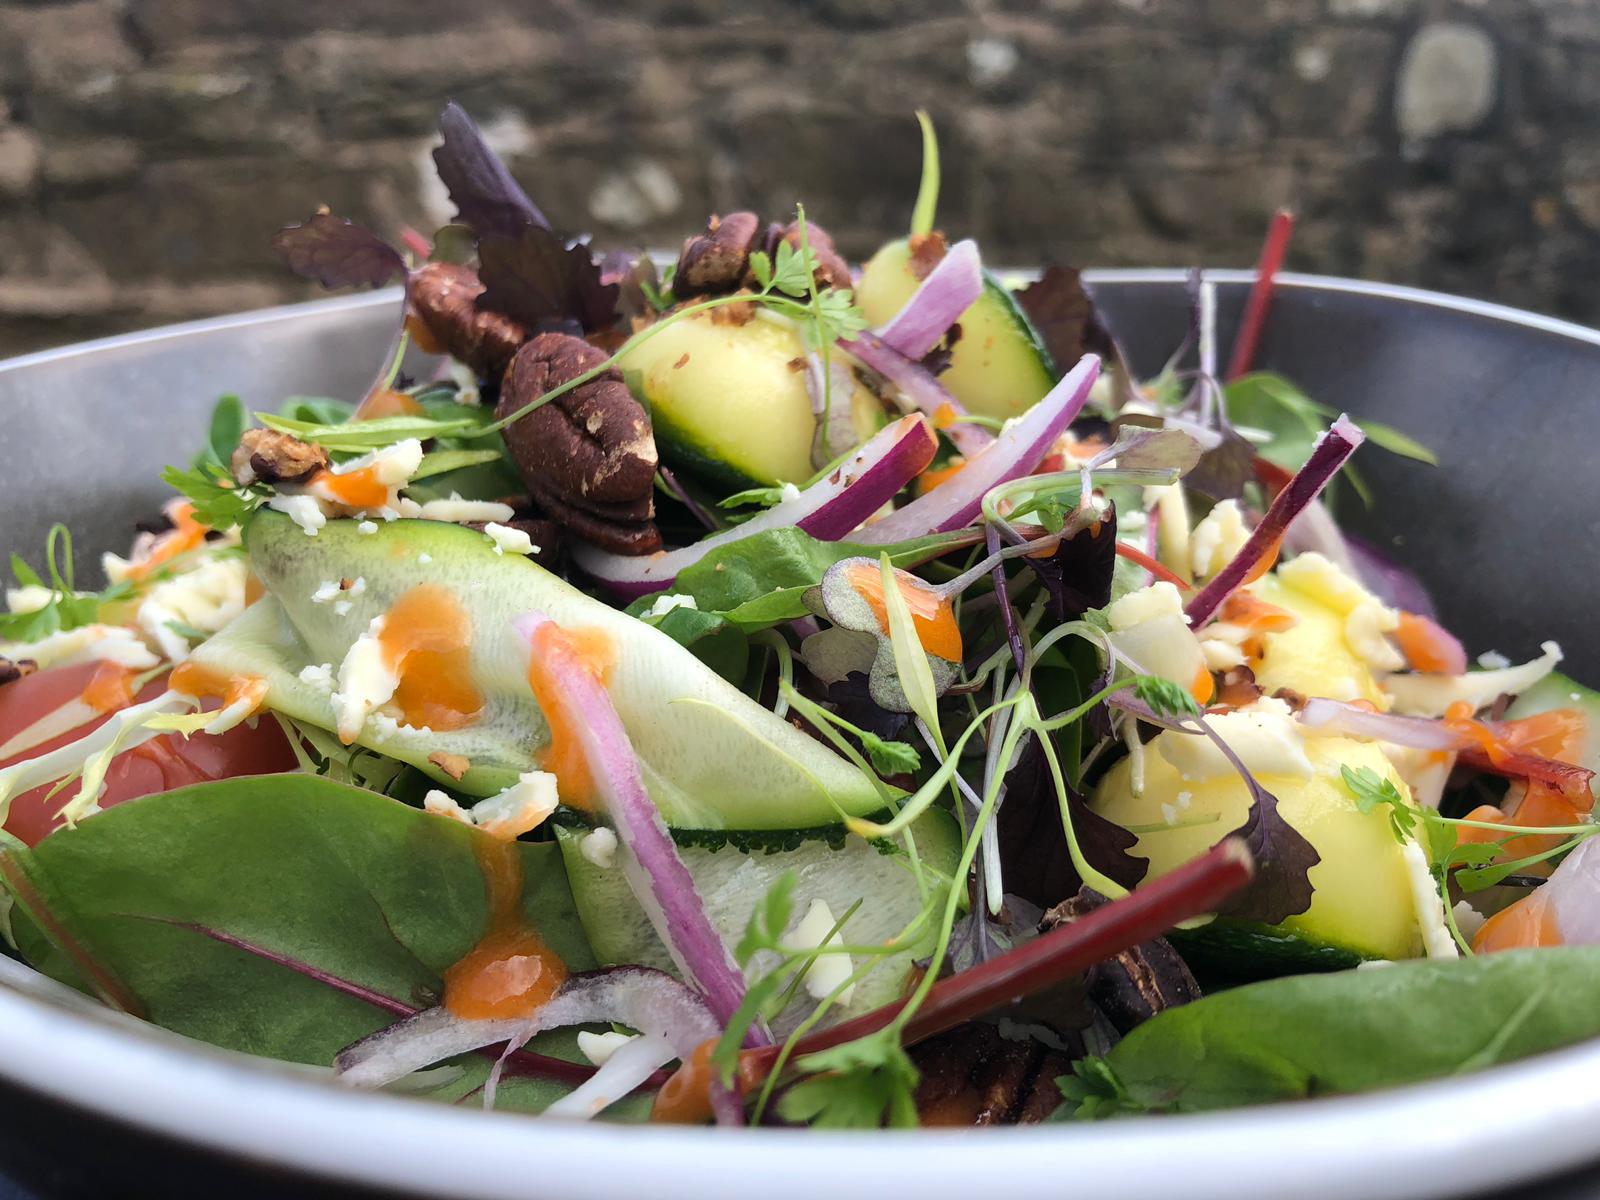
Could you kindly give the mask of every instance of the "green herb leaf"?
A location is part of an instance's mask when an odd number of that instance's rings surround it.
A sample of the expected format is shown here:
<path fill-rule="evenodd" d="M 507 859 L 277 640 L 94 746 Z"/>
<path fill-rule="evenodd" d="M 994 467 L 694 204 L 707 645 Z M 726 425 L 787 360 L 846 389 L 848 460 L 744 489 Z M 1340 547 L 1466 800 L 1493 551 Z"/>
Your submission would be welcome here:
<path fill-rule="evenodd" d="M 219 398 L 211 416 L 206 444 L 191 464 L 197 468 L 204 464 L 209 464 L 223 470 L 230 469 L 231 458 L 250 422 L 249 414 L 241 398 L 234 394 L 226 394 Z"/>
<path fill-rule="evenodd" d="M 20 586 L 50 587 L 51 595 L 43 606 L 31 612 L 0 613 L 0 640 L 28 643 L 38 641 L 55 633 L 68 631 L 97 622 L 102 603 L 119 599 L 131 590 L 127 583 L 113 585 L 100 593 L 80 594 L 75 587 L 71 533 L 65 525 L 57 524 L 51 528 L 46 540 L 45 559 L 48 583 L 15 553 L 11 557 L 12 572 Z"/>
<path fill-rule="evenodd" d="M 1404 842 L 1415 834 L 1418 818 L 1418 810 L 1404 799 L 1392 781 L 1377 774 L 1372 768 L 1364 766 L 1353 770 L 1349 766 L 1341 765 L 1341 774 L 1346 786 L 1355 798 L 1358 810 L 1364 814 L 1373 812 L 1380 804 L 1388 806 L 1391 826 L 1397 841 Z"/>
<path fill-rule="evenodd" d="M 752 276 L 763 291 L 770 291 L 772 287 L 773 273 L 773 265 L 771 257 L 764 251 L 758 250 L 752 252 L 749 256 L 749 268 Z"/>
<path fill-rule="evenodd" d="M 493 462 L 501 458 L 501 451 L 494 449 L 473 450 L 461 449 L 435 450 L 423 456 L 418 469 L 411 477 L 412 483 L 448 472 Z"/>
<path fill-rule="evenodd" d="M 818 1128 L 844 1129 L 909 1128 L 918 1124 L 914 1095 L 920 1075 L 900 1042 L 897 1028 L 892 1027 L 803 1058 L 796 1065 L 811 1076 L 790 1087 L 779 1101 L 779 1113 L 786 1119 L 810 1124 Z"/>
<path fill-rule="evenodd" d="M 798 880 L 793 872 L 786 872 L 775 880 L 752 911 L 744 933 L 734 949 L 734 960 L 742 967 L 748 966 L 754 955 L 762 949 L 777 949 L 782 935 L 787 928 L 793 915 L 793 893 Z"/>
<path fill-rule="evenodd" d="M 1178 683 L 1162 677 L 1143 675 L 1134 678 L 1133 689 L 1136 697 L 1160 716 L 1177 716 L 1200 717 L 1203 711 L 1192 695 Z"/>
<path fill-rule="evenodd" d="M 1293 977 L 1231 989 L 1165 1012 L 1136 1028 L 1105 1056 L 1105 1068 L 1089 1068 L 1088 1086 L 1103 1099 L 1113 1080 L 1123 1103 L 1100 1111 L 1205 1111 L 1395 1086 L 1513 1061 L 1600 1035 L 1600 1007 L 1571 1002 L 1600 988 L 1600 947 L 1553 947 L 1460 959 L 1404 962 L 1379 971 L 1351 971 Z"/>
<path fill-rule="evenodd" d="M 881 553 L 879 559 L 885 609 L 888 620 L 888 633 L 899 684 L 913 712 L 932 730 L 937 731 L 939 727 L 937 707 L 938 692 L 928 660 L 928 655 L 916 633 L 909 606 L 894 574 L 895 570 L 887 553 Z"/>
<path fill-rule="evenodd" d="M 715 507 L 727 509 L 756 505 L 764 508 L 773 506 L 781 501 L 783 489 L 780 485 L 771 487 L 756 487 L 735 493 L 718 501 Z"/>
<path fill-rule="evenodd" d="M 209 463 L 204 463 L 187 472 L 170 466 L 161 473 L 162 480 L 185 496 L 193 507 L 195 520 L 221 533 L 243 524 L 268 498 L 266 494 L 251 488 L 237 488 L 227 471 Z"/>

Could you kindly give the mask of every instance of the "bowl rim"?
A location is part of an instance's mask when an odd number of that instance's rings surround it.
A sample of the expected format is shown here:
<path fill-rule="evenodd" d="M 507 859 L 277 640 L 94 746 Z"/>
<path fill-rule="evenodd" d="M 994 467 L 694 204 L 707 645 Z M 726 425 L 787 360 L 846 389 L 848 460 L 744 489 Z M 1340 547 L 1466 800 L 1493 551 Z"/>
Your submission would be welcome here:
<path fill-rule="evenodd" d="M 997 1129 L 856 1133 L 606 1126 L 462 1109 L 342 1088 L 323 1073 L 216 1048 L 105 1009 L 18 961 L 0 955 L 0 1078 L 67 1104 L 223 1154 L 354 1183 L 458 1197 L 525 1197 L 535 1162 L 541 1191 L 571 1197 L 608 1197 L 631 1192 L 712 1197 L 748 1195 L 753 1178 L 771 1197 L 807 1197 L 842 1180 L 934 1196 L 965 1194 L 998 1181 L 1016 1195 L 1059 1191 L 1069 1163 L 1074 1187 L 1126 1197 L 1223 1194 L 1236 1197 L 1445 1196 L 1552 1173 L 1593 1160 L 1592 1130 L 1600 1112 L 1600 1039 L 1456 1079 L 1428 1082 L 1376 1093 L 1209 1114 Z M 394 304 L 401 290 L 393 288 L 136 331 L 0 360 L 0 375 L 108 350 Z M 1600 346 L 1600 331 L 1494 303 L 1396 285 L 1291 273 L 1277 277 L 1281 288 L 1371 296 L 1446 309 Z M 1175 268 L 1085 271 L 1092 284 L 1181 285 L 1189 273 Z M 1253 270 L 1214 270 L 1206 280 L 1227 285 L 1253 283 Z M 803 1145 L 808 1159 L 774 1170 L 778 1155 Z M 1475 1125 L 1461 1117 L 1491 1111 L 1495 1119 Z"/>

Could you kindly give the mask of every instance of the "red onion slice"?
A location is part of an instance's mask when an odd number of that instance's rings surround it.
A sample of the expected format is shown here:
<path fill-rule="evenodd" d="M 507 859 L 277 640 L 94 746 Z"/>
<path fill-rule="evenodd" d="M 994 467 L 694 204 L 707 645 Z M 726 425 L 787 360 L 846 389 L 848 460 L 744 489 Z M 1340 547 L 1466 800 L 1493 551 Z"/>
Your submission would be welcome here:
<path fill-rule="evenodd" d="M 1248 580 L 1252 571 L 1278 549 L 1291 524 L 1318 496 L 1364 440 L 1364 434 L 1347 416 L 1341 415 L 1326 432 L 1319 436 L 1306 463 L 1276 495 L 1262 519 L 1239 552 L 1209 583 L 1189 600 L 1185 610 L 1191 628 L 1198 629 L 1213 616 L 1227 598 Z"/>
<path fill-rule="evenodd" d="M 883 377 L 920 410 L 931 418 L 948 417 L 964 418 L 968 415 L 961 403 L 922 365 L 888 345 L 878 334 L 863 333 L 856 338 L 839 341 L 840 348 Z M 980 453 L 995 440 L 994 434 L 982 426 L 958 419 L 944 430 L 961 453 L 969 459 Z"/>
<path fill-rule="evenodd" d="M 803 490 L 798 498 L 775 505 L 751 520 L 677 550 L 646 556 L 615 555 L 584 544 L 574 548 L 574 559 L 579 567 L 621 597 L 632 598 L 669 588 L 679 574 L 713 549 L 763 531 L 794 526 L 821 540 L 839 540 L 877 511 L 929 464 L 937 447 L 937 437 L 924 416 L 912 414 L 883 429 L 831 474 Z"/>
<path fill-rule="evenodd" d="M 688 1063 L 703 1044 L 721 1035 L 721 1026 L 700 997 L 665 973 L 645 967 L 622 967 L 572 976 L 550 1000 L 528 1017 L 491 1020 L 466 1020 L 441 1007 L 425 1010 L 352 1044 L 337 1055 L 334 1064 L 338 1079 L 352 1086 L 381 1087 L 432 1064 L 463 1053 L 504 1042 L 513 1050 L 544 1030 L 591 1023 L 618 1023 L 668 1043 L 674 1056 Z M 740 1103 L 723 1089 L 713 1088 L 712 1101 L 719 1123 L 742 1124 Z M 492 1090 L 486 1086 L 486 1097 L 492 1104 Z"/>
<path fill-rule="evenodd" d="M 984 496 L 993 488 L 1032 472 L 1083 408 L 1101 366 L 1099 357 L 1091 354 L 1084 357 L 1044 398 L 1012 423 L 984 450 L 968 462 L 964 469 L 906 506 L 864 528 L 853 540 L 866 544 L 879 545 L 964 527 L 978 516 Z"/>
<path fill-rule="evenodd" d="M 542 613 L 534 612 L 515 619 L 514 626 L 558 688 L 565 721 L 576 736 L 602 802 L 602 812 L 611 821 L 620 843 L 621 865 L 633 893 L 684 976 L 701 992 L 714 1015 L 723 1023 L 731 1019 L 743 1000 L 746 981 L 712 922 L 656 806 L 648 796 L 628 736 L 605 689 L 555 623 Z M 752 1040 L 758 1043 L 765 1038 L 752 1027 Z"/>
<path fill-rule="evenodd" d="M 980 255 L 975 240 L 964 239 L 949 248 L 944 257 L 895 316 L 876 332 L 884 344 L 911 360 L 920 359 L 934 349 L 949 329 L 982 294 L 984 283 Z"/>
<path fill-rule="evenodd" d="M 1358 706 L 1326 698 L 1308 699 L 1298 718 L 1307 728 L 1330 734 L 1341 734 L 1377 740 L 1418 749 L 1437 751 L 1458 751 L 1474 745 L 1473 739 L 1432 719 L 1373 712 Z"/>

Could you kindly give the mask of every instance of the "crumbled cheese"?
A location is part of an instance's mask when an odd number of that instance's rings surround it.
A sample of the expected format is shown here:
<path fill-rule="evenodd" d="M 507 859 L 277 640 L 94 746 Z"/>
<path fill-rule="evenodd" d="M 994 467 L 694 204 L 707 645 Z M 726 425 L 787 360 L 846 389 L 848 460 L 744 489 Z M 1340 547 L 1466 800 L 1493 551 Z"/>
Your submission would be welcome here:
<path fill-rule="evenodd" d="M 693 595 L 668 593 L 657 596 L 645 614 L 648 618 L 660 618 L 677 609 L 697 610 L 697 600 Z"/>
<path fill-rule="evenodd" d="M 8 589 L 5 594 L 8 611 L 12 613 L 30 613 L 39 611 L 52 602 L 56 595 L 55 589 L 42 585 L 27 585 Z M 80 598 L 92 596 L 94 593 L 79 591 L 73 594 Z"/>
<path fill-rule="evenodd" d="M 455 401 L 468 406 L 477 406 L 481 404 L 481 397 L 476 369 L 452 359 L 445 364 L 445 376 L 456 384 Z"/>
<path fill-rule="evenodd" d="M 413 515 L 418 518 L 453 523 L 506 522 L 514 518 L 514 510 L 508 505 L 496 502 L 463 499 L 453 492 L 449 498 L 432 500 L 417 506 Z"/>
<path fill-rule="evenodd" d="M 345 475 L 371 468 L 373 477 L 379 483 L 391 488 L 403 486 L 418 469 L 423 457 L 422 442 L 416 438 L 407 438 L 354 459 L 332 466 L 329 472 L 334 475 Z"/>
<path fill-rule="evenodd" d="M 581 1031 L 577 1035 L 577 1046 L 581 1053 L 596 1067 L 604 1066 L 617 1051 L 635 1039 L 636 1035 L 630 1035 L 615 1031 L 600 1033 Z"/>
<path fill-rule="evenodd" d="M 338 670 L 338 689 L 331 696 L 339 738 L 347 745 L 354 742 L 374 710 L 391 698 L 399 683 L 398 676 L 389 669 L 380 639 L 386 618 L 380 615 L 373 618 L 366 631 L 356 639 L 345 656 Z"/>
<path fill-rule="evenodd" d="M 331 663 L 324 663 L 305 666 L 298 674 L 299 680 L 319 690 L 331 692 L 334 686 L 334 678 L 333 667 Z"/>
<path fill-rule="evenodd" d="M 495 837 L 511 841 L 537 827 L 553 813 L 558 803 L 556 779 L 553 775 L 539 770 L 521 774 L 517 782 L 495 795 L 476 803 L 470 808 L 464 808 L 441 789 L 429 789 L 424 798 L 424 810 L 475 826 Z"/>
<path fill-rule="evenodd" d="M 322 504 L 316 497 L 304 494 L 285 494 L 280 492 L 273 495 L 267 502 L 268 507 L 285 514 L 309 536 L 315 536 L 326 523 L 327 515 Z"/>
<path fill-rule="evenodd" d="M 1473 671 L 1457 676 L 1430 674 L 1399 674 L 1388 677 L 1383 685 L 1394 700 L 1394 712 L 1406 715 L 1440 717 L 1456 701 L 1467 701 L 1475 711 L 1488 706 L 1501 694 L 1515 695 L 1527 690 L 1548 675 L 1563 660 L 1563 653 L 1557 642 L 1547 641 L 1541 645 L 1542 657 L 1520 665 L 1496 670 Z"/>
<path fill-rule="evenodd" d="M 1447 925 L 1443 902 L 1422 847 L 1414 840 L 1408 838 L 1402 847 L 1402 855 L 1407 871 L 1426 956 L 1430 958 L 1459 958 L 1459 949 Z"/>
<path fill-rule="evenodd" d="M 310 596 L 311 603 L 322 604 L 334 599 L 341 594 L 341 580 L 325 580 L 320 583 Z"/>
<path fill-rule="evenodd" d="M 589 862 L 602 869 L 608 869 L 612 867 L 619 843 L 615 833 L 608 827 L 602 826 L 583 836 L 579 844 L 580 853 Z"/>
<path fill-rule="evenodd" d="M 347 596 L 352 598 L 357 597 L 365 593 L 367 586 L 364 576 L 357 576 L 351 583 L 348 588 L 343 589 Z"/>
<path fill-rule="evenodd" d="M 780 489 L 780 502 L 785 503 L 797 500 L 801 497 L 801 491 L 798 486 L 791 482 L 785 482 Z"/>
<path fill-rule="evenodd" d="M 416 561 L 421 565 L 426 565 L 432 563 L 433 559 L 431 555 L 425 552 L 418 555 Z"/>
<path fill-rule="evenodd" d="M 1164 580 L 1131 592 L 1110 604 L 1105 611 L 1113 630 L 1120 632 L 1159 617 L 1184 615 L 1183 601 L 1175 585 Z"/>
<path fill-rule="evenodd" d="M 1200 640 L 1200 645 L 1207 669 L 1214 672 L 1227 670 L 1244 664 L 1246 659 L 1240 644 L 1224 638 L 1207 637 Z"/>
<path fill-rule="evenodd" d="M 1314 771 L 1305 751 L 1299 724 L 1286 710 L 1261 702 L 1246 708 L 1202 718 L 1254 775 L 1289 775 L 1307 778 Z M 1154 743 L 1162 757 L 1188 781 L 1198 781 L 1233 775 L 1236 769 L 1212 739 L 1203 735 L 1167 732 Z"/>
<path fill-rule="evenodd" d="M 1146 488 L 1144 492 L 1145 509 L 1157 513 L 1157 550 L 1159 560 L 1187 582 L 1190 577 L 1190 535 L 1187 503 L 1182 484 Z"/>
<path fill-rule="evenodd" d="M 1179 812 L 1175 805 L 1168 803 L 1162 803 L 1160 806 L 1160 811 L 1164 821 L 1169 826 L 1176 827 L 1179 817 Z"/>
<path fill-rule="evenodd" d="M 1451 910 L 1457 929 L 1470 942 L 1488 919 L 1464 899 L 1457 902 Z"/>
<path fill-rule="evenodd" d="M 354 606 L 352 601 L 345 599 L 341 599 L 334 602 L 332 607 L 335 615 L 341 617 L 348 616 L 353 609 Z"/>
<path fill-rule="evenodd" d="M 377 533 L 378 527 L 376 523 L 370 520 L 364 519 L 357 524 L 357 533 L 363 535 L 372 535 Z"/>
<path fill-rule="evenodd" d="M 1350 650 L 1376 672 L 1400 671 L 1405 661 L 1384 635 L 1398 629 L 1399 613 L 1383 604 L 1361 584 L 1319 552 L 1305 552 L 1279 567 L 1276 574 L 1281 583 L 1307 595 L 1344 616 L 1344 639 Z"/>
<path fill-rule="evenodd" d="M 842 931 L 834 931 L 836 920 L 825 901 L 819 898 L 813 900 L 804 915 L 785 941 L 785 947 L 791 950 L 802 951 L 843 944 Z M 814 999 L 822 1001 L 848 980 L 854 969 L 849 955 L 841 953 L 820 954 L 806 970 L 803 982 L 807 993 Z M 836 999 L 839 1004 L 848 1004 L 853 993 L 854 984 L 845 987 Z"/>
<path fill-rule="evenodd" d="M 1502 669 L 1510 666 L 1512 661 L 1506 656 L 1498 651 L 1490 650 L 1484 652 L 1477 657 L 1477 662 L 1480 667 L 1487 669 Z"/>
<path fill-rule="evenodd" d="M 484 532 L 490 539 L 493 544 L 496 555 L 502 555 L 508 551 L 521 555 L 537 554 L 541 548 L 532 543 L 528 533 L 492 521 L 485 524 Z"/>
<path fill-rule="evenodd" d="M 1190 557 L 1193 579 L 1198 580 L 1209 578 L 1234 559 L 1243 548 L 1250 534 L 1236 500 L 1228 499 L 1216 504 L 1207 516 L 1198 523 L 1190 536 Z"/>
<path fill-rule="evenodd" d="M 136 622 L 170 661 L 177 664 L 187 658 L 190 648 L 188 639 L 172 628 L 171 623 L 186 625 L 205 634 L 216 633 L 244 611 L 248 567 L 244 559 L 230 555 L 203 559 L 192 569 L 155 584 L 146 595 L 136 611 Z"/>
<path fill-rule="evenodd" d="M 142 670 L 155 666 L 160 660 L 132 630 L 119 626 L 92 624 L 68 631 L 54 633 L 32 643 L 0 643 L 0 655 L 12 661 L 31 660 L 41 670 L 99 661 L 108 661 L 131 670 Z"/>

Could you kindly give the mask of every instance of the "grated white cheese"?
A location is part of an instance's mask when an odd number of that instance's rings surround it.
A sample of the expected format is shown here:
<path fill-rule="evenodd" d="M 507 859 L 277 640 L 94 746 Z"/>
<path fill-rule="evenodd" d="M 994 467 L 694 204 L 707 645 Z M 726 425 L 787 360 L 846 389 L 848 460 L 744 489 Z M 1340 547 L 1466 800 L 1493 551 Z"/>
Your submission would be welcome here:
<path fill-rule="evenodd" d="M 311 602 L 317 604 L 325 603 L 338 597 L 341 591 L 341 580 L 325 580 L 320 583 L 310 596 Z"/>
<path fill-rule="evenodd" d="M 824 900 L 818 898 L 813 900 L 804 915 L 783 943 L 788 949 L 802 951 L 844 944 L 841 931 L 834 931 L 835 917 Z M 847 981 L 854 969 L 849 955 L 841 953 L 820 954 L 806 970 L 803 981 L 807 993 L 815 1000 L 824 999 Z M 848 1004 L 855 989 L 853 983 L 838 994 L 837 1003 Z"/>
<path fill-rule="evenodd" d="M 332 475 L 345 475 L 371 468 L 375 481 L 392 488 L 402 486 L 415 474 L 423 458 L 422 442 L 416 438 L 407 438 L 354 459 L 332 466 L 329 470 Z"/>
<path fill-rule="evenodd" d="M 325 663 L 305 666 L 298 674 L 299 680 L 320 690 L 331 692 L 334 686 L 334 671 L 331 663 Z"/>
<path fill-rule="evenodd" d="M 452 523 L 505 522 L 513 519 L 514 511 L 509 505 L 496 502 L 463 499 L 457 494 L 453 493 L 448 499 L 436 499 L 416 506 L 416 513 L 406 514 L 422 519 L 441 521 Z"/>
<path fill-rule="evenodd" d="M 1484 669 L 1501 669 L 1511 666 L 1511 661 L 1507 656 L 1497 651 L 1491 650 L 1484 652 L 1477 657 L 1477 664 Z"/>
<path fill-rule="evenodd" d="M 418 555 L 417 562 L 422 565 L 426 565 L 432 563 L 433 559 L 431 555 L 425 552 Z"/>
<path fill-rule="evenodd" d="M 614 1031 L 599 1033 L 580 1031 L 577 1035 L 577 1044 L 579 1049 L 594 1066 L 601 1067 L 622 1047 L 635 1040 L 636 1036 Z"/>
<path fill-rule="evenodd" d="M 1418 922 L 1422 934 L 1425 953 L 1428 958 L 1456 958 L 1460 956 L 1458 947 L 1447 925 L 1443 903 L 1426 857 L 1420 845 L 1414 839 L 1407 839 L 1402 848 L 1402 856 L 1406 866 Z"/>
<path fill-rule="evenodd" d="M 697 610 L 697 601 L 693 595 L 668 593 L 656 597 L 651 606 L 645 613 L 645 617 L 660 618 L 677 609 L 684 609 Z"/>
<path fill-rule="evenodd" d="M 521 775 L 514 785 L 465 809 L 441 789 L 430 789 L 424 797 L 424 810 L 475 826 L 500 839 L 511 841 L 537 827 L 553 813 L 558 804 L 557 787 L 554 775 L 541 771 L 531 771 Z"/>
<path fill-rule="evenodd" d="M 332 608 L 335 615 L 342 617 L 347 616 L 354 608 L 353 602 L 347 599 L 341 599 L 334 602 Z"/>
<path fill-rule="evenodd" d="M 0 655 L 13 661 L 32 660 L 40 670 L 106 660 L 131 670 L 142 670 L 156 665 L 160 660 L 132 630 L 119 626 L 92 624 L 68 631 L 58 632 L 31 643 L 0 642 Z"/>
<path fill-rule="evenodd" d="M 368 519 L 364 519 L 357 524 L 357 533 L 363 535 L 371 535 L 376 534 L 378 527 L 376 523 Z"/>
<path fill-rule="evenodd" d="M 1189 547 L 1193 578 L 1197 581 L 1208 578 L 1220 570 L 1235 558 L 1244 546 L 1250 534 L 1236 500 L 1228 499 L 1220 502 L 1197 524 L 1190 536 Z"/>
<path fill-rule="evenodd" d="M 303 494 L 285 494 L 280 492 L 273 495 L 267 502 L 268 507 L 286 514 L 308 536 L 315 536 L 326 523 L 327 515 L 321 502 L 314 496 Z"/>
<path fill-rule="evenodd" d="M 1433 674 L 1397 674 L 1386 679 L 1383 685 L 1393 698 L 1395 712 L 1406 715 L 1441 717 L 1455 701 L 1467 701 L 1475 711 L 1488 706 L 1501 694 L 1519 694 L 1540 681 L 1563 660 L 1563 652 L 1557 643 L 1549 641 L 1542 644 L 1542 657 L 1520 665 L 1496 670 L 1471 671 L 1457 676 Z"/>
<path fill-rule="evenodd" d="M 515 529 L 490 520 L 485 526 L 484 531 L 493 544 L 496 555 L 504 555 L 507 551 L 520 555 L 529 555 L 538 553 L 541 548 L 532 544 L 530 536 L 524 531 Z"/>
<path fill-rule="evenodd" d="M 192 569 L 155 584 L 140 603 L 135 618 L 139 626 L 172 663 L 181 663 L 190 653 L 189 639 L 171 628 L 171 623 L 186 625 L 205 634 L 216 633 L 244 611 L 248 568 L 244 559 L 230 555 L 203 559 Z"/>
<path fill-rule="evenodd" d="M 619 843 L 614 831 L 602 825 L 584 836 L 579 843 L 579 851 L 587 861 L 602 869 L 612 868 Z"/>
<path fill-rule="evenodd" d="M 380 615 L 373 618 L 366 631 L 356 639 L 345 656 L 338 670 L 338 689 L 331 696 L 339 738 L 347 745 L 354 742 L 374 710 L 391 698 L 399 683 L 398 676 L 388 668 L 380 640 L 386 617 Z"/>
<path fill-rule="evenodd" d="M 1308 779 L 1314 771 L 1305 751 L 1299 724 L 1281 702 L 1262 700 L 1248 708 L 1203 717 L 1204 722 L 1224 741 L 1254 775 L 1289 775 Z M 1214 741 L 1203 735 L 1167 732 L 1154 743 L 1159 753 L 1187 782 L 1232 776 L 1236 770 Z"/>
<path fill-rule="evenodd" d="M 786 503 L 800 499 L 801 491 L 798 486 L 791 482 L 785 482 L 780 489 L 780 503 Z"/>

